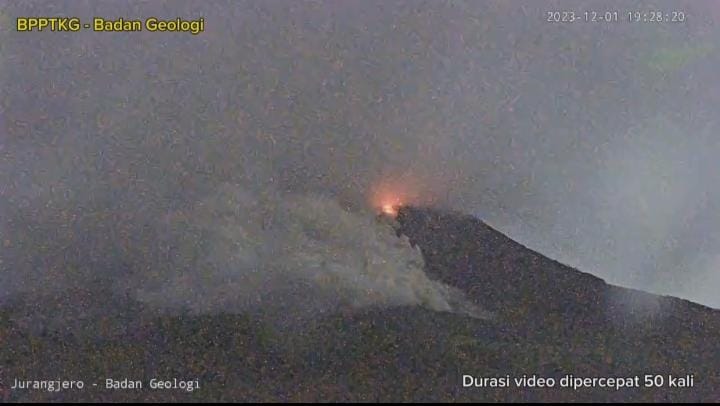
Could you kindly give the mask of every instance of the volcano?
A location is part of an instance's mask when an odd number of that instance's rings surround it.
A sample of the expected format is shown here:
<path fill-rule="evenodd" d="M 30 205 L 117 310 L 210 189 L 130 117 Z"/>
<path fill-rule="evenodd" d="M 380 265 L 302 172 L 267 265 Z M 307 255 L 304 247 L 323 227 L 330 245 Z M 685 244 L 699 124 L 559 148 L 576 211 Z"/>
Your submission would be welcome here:
<path fill-rule="evenodd" d="M 341 401 L 716 401 L 720 400 L 720 312 L 688 301 L 609 285 L 597 277 L 563 265 L 525 247 L 472 216 L 429 208 L 401 207 L 391 225 L 422 252 L 428 276 L 462 291 L 470 302 L 494 314 L 490 319 L 473 318 L 460 313 L 435 311 L 417 306 L 395 307 L 325 315 L 312 322 L 308 328 L 290 331 L 249 315 L 234 314 L 162 316 L 146 314 L 138 303 L 114 302 L 115 313 L 76 324 L 72 329 L 29 329 L 6 308 L 0 315 L 0 388 L 6 401 Z M 196 390 L 125 389 L 105 388 L 105 381 L 197 380 Z M 8 389 L 14 380 L 84 380 L 84 390 L 41 391 Z M 610 383 L 610 379 L 624 382 L 622 388 Z"/>

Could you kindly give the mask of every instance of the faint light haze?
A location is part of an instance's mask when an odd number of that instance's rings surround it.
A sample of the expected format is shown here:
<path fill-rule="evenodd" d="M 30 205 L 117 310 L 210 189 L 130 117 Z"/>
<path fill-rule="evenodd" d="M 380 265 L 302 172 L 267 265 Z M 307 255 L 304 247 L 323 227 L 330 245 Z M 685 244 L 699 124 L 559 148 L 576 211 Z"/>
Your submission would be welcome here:
<path fill-rule="evenodd" d="M 577 2 L 383 1 L 309 2 L 284 1 L 108 3 L 56 1 L 4 3 L 1 9 L 3 22 L 21 15 L 49 15 L 205 18 L 206 31 L 196 36 L 173 33 L 17 33 L 2 24 L 0 124 L 0 299 L 58 291 L 80 284 L 105 284 L 159 307 L 188 306 L 197 311 L 251 307 L 277 295 L 315 309 L 337 306 L 338 300 L 351 306 L 417 304 L 445 311 L 453 294 L 424 276 L 419 253 L 376 228 L 372 215 L 384 204 L 434 205 L 471 213 L 541 253 L 622 286 L 677 296 L 720 309 L 720 254 L 720 175 L 718 5 L 713 1 L 584 2 L 599 9 L 653 7 L 687 10 L 686 23 L 551 24 L 544 17 L 549 8 L 573 7 Z M 318 286 L 335 283 L 332 291 Z"/>

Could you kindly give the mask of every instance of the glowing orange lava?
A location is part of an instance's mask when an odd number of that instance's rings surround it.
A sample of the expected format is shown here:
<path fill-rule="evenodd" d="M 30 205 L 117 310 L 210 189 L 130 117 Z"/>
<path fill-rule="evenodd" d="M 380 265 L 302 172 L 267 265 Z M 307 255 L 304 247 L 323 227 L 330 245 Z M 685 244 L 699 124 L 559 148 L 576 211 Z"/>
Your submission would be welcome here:
<path fill-rule="evenodd" d="M 379 210 L 379 212 L 383 215 L 391 217 L 397 217 L 399 209 L 402 205 L 402 201 L 400 197 L 392 193 L 384 192 L 386 193 L 378 194 L 374 199 L 373 205 Z"/>
<path fill-rule="evenodd" d="M 380 215 L 392 218 L 397 218 L 399 211 L 403 206 L 410 204 L 417 204 L 420 200 L 418 182 L 415 178 L 407 176 L 399 176 L 380 180 L 372 186 L 368 197 L 370 205 Z"/>
<path fill-rule="evenodd" d="M 394 205 L 390 203 L 387 203 L 382 205 L 381 209 L 383 213 L 384 214 L 389 216 L 396 217 L 398 213 L 398 205 Z"/>

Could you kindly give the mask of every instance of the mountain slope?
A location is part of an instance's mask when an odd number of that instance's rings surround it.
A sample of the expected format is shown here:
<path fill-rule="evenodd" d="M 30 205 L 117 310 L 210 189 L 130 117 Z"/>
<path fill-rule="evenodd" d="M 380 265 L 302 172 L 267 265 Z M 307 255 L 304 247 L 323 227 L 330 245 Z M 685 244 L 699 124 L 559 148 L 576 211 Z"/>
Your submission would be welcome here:
<path fill-rule="evenodd" d="M 249 315 L 220 314 L 213 316 L 158 316 L 138 304 L 102 291 L 93 299 L 87 291 L 69 292 L 59 299 L 43 298 L 42 305 L 54 309 L 53 299 L 69 307 L 74 299 L 84 306 L 112 308 L 103 317 L 77 321 L 71 328 L 30 329 L 8 308 L 0 313 L 0 378 L 6 387 L 15 379 L 83 379 L 86 389 L 55 392 L 2 390 L 0 397 L 8 401 L 28 400 L 71 401 L 381 401 L 716 401 L 720 399 L 720 349 L 716 341 L 720 334 L 720 312 L 682 300 L 606 285 L 602 280 L 557 263 L 518 244 L 474 217 L 428 209 L 406 207 L 400 211 L 395 228 L 422 249 L 429 275 L 463 290 L 472 301 L 496 314 L 488 320 L 416 307 L 400 307 L 336 314 L 309 321 L 304 328 L 288 331 L 269 321 Z M 485 388 L 463 387 L 463 376 L 513 378 L 534 375 L 559 380 L 568 373 L 580 377 L 638 377 L 642 385 L 645 375 L 663 375 L 664 387 L 631 389 L 583 388 Z M 148 382 L 152 377 L 200 380 L 200 390 L 148 390 Z M 144 390 L 104 390 L 106 378 L 144 380 Z M 668 388 L 668 376 L 695 375 L 693 388 Z"/>
<path fill-rule="evenodd" d="M 606 284 L 603 280 L 563 265 L 539 254 L 508 238 L 472 216 L 408 207 L 399 212 L 397 232 L 409 236 L 411 243 L 421 247 L 431 276 L 464 290 L 474 302 L 499 314 L 499 323 L 521 335 L 537 341 L 556 340 L 565 344 L 569 355 L 578 357 L 567 374 L 586 369 L 581 355 L 599 348 L 606 348 L 607 368 L 587 371 L 599 376 L 609 373 L 672 373 L 676 375 L 694 373 L 702 383 L 702 388 L 697 386 L 691 391 L 684 392 L 667 388 L 655 391 L 660 398 L 720 399 L 720 388 L 717 371 L 720 366 L 720 346 L 717 338 L 720 333 L 720 311 L 676 298 L 658 296 Z"/>

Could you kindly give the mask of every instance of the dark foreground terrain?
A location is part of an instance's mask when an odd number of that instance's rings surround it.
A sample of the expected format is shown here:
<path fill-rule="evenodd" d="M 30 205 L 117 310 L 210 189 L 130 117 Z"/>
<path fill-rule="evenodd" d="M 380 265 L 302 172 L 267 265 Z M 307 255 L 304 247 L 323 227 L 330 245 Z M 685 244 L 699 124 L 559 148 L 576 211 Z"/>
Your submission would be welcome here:
<path fill-rule="evenodd" d="M 90 309 L 107 309 L 107 315 L 97 314 L 74 321 L 71 325 L 54 323 L 50 315 L 43 327 L 16 317 L 17 309 L 7 308 L 0 316 L 0 399 L 7 401 L 31 400 L 78 401 L 190 401 L 466 401 L 475 400 L 498 401 L 720 401 L 720 312 L 686 301 L 612 286 L 597 278 L 559 264 L 525 248 L 472 217 L 426 209 L 403 208 L 398 218 L 398 230 L 421 248 L 431 276 L 461 289 L 477 304 L 495 313 L 494 319 L 486 320 L 416 308 L 398 308 L 329 316 L 308 327 L 288 332 L 254 318 L 238 315 L 155 317 L 133 302 L 81 289 L 59 298 L 44 298 L 42 306 L 89 314 Z M 663 377 L 662 388 L 612 389 L 604 388 L 560 389 L 560 379 L 569 374 L 580 377 L 638 377 L 642 386 L 646 375 Z M 556 379 L 555 388 L 517 388 L 512 380 L 510 388 L 464 388 L 462 376 L 467 374 L 479 378 L 537 376 Z M 55 392 L 7 389 L 15 379 L 83 379 L 86 389 Z M 190 392 L 178 389 L 152 390 L 147 385 L 151 378 L 198 380 L 201 388 Z M 145 389 L 105 390 L 106 378 L 144 380 Z M 669 375 L 683 377 L 693 375 L 693 388 L 670 387 Z"/>

